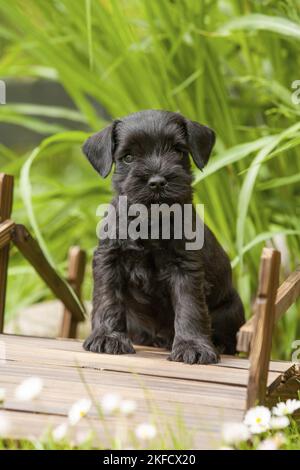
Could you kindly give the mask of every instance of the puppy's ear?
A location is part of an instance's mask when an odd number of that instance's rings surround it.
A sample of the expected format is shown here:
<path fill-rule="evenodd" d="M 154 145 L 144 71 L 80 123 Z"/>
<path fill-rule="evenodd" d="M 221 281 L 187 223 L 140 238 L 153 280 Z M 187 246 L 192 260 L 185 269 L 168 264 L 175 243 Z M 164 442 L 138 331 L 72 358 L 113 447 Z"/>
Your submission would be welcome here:
<path fill-rule="evenodd" d="M 90 162 L 97 172 L 104 178 L 110 173 L 112 167 L 113 159 L 113 155 L 115 144 L 115 129 L 117 121 L 114 121 L 114 123 L 87 139 L 82 148 L 83 152 L 87 157 Z"/>
<path fill-rule="evenodd" d="M 211 129 L 194 121 L 187 121 L 187 125 L 188 141 L 189 149 L 194 161 L 198 168 L 202 169 L 207 163 L 213 147 L 215 142 L 215 132 Z"/>

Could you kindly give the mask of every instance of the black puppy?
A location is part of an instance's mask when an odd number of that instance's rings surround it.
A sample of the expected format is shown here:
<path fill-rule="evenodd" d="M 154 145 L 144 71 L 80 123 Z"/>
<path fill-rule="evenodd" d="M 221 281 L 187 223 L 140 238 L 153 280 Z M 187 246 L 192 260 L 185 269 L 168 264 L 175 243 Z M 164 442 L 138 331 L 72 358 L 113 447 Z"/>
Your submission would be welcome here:
<path fill-rule="evenodd" d="M 231 267 L 227 256 L 210 230 L 204 225 L 204 247 L 198 250 L 186 250 L 184 235 L 181 240 L 173 238 L 166 240 L 161 238 L 157 240 L 107 239 L 101 240 L 95 252 L 93 265 L 94 279 L 94 291 L 91 334 L 84 343 L 84 349 L 94 352 L 114 354 L 135 353 L 132 343 L 161 346 L 171 349 L 169 360 L 205 364 L 218 362 L 218 352 L 233 354 L 236 349 L 236 333 L 245 320 L 242 303 L 232 284 Z M 149 208 L 154 203 L 181 204 L 192 204 L 192 176 L 189 158 L 190 153 L 198 168 L 202 169 L 207 162 L 215 141 L 214 132 L 207 127 L 186 119 L 178 113 L 154 110 L 148 110 L 133 114 L 121 120 L 114 121 L 110 126 L 89 138 L 84 145 L 83 150 L 94 168 L 105 178 L 115 163 L 113 184 L 116 195 L 112 202 L 118 211 L 118 197 L 127 196 L 128 204 L 140 203 Z"/>

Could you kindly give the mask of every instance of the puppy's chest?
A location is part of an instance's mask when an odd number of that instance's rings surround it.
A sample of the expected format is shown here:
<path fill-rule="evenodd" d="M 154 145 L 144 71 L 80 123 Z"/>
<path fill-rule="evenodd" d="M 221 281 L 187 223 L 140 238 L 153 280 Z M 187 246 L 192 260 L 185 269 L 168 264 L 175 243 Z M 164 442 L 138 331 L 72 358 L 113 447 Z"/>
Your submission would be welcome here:
<path fill-rule="evenodd" d="M 139 290 L 140 294 L 143 292 L 148 295 L 153 295 L 159 291 L 166 283 L 166 273 L 168 261 L 168 256 L 160 249 L 151 251 L 143 250 L 140 252 L 128 252 L 124 261 L 123 259 L 123 270 L 126 283 L 129 292 Z"/>

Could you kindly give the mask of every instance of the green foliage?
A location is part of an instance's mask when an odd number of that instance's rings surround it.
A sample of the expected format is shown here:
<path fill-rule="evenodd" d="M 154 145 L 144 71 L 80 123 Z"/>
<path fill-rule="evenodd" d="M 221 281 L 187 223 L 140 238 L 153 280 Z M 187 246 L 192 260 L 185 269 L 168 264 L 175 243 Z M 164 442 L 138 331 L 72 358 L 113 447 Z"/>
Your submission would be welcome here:
<path fill-rule="evenodd" d="M 0 76 L 4 79 L 44 78 L 61 83 L 74 102 L 76 111 L 40 106 L 9 104 L 0 108 L 0 122 L 11 122 L 36 130 L 45 136 L 60 133 L 29 153 L 17 155 L 13 150 L 0 146 L 0 162 L 3 170 L 21 177 L 21 184 L 17 186 L 14 217 L 30 224 L 49 258 L 63 270 L 69 244 L 78 243 L 91 254 L 95 244 L 96 206 L 110 199 L 110 180 L 100 181 L 80 155 L 80 146 L 86 135 L 69 131 L 68 126 L 46 121 L 44 117 L 64 117 L 69 123 L 86 124 L 92 132 L 104 126 L 105 122 L 99 115 L 95 103 L 101 104 L 112 118 L 147 108 L 162 108 L 181 112 L 188 117 L 208 124 L 216 130 L 218 137 L 213 157 L 203 173 L 195 169 L 195 200 L 205 203 L 206 220 L 233 260 L 235 281 L 249 314 L 251 301 L 256 289 L 259 258 L 264 243 L 275 244 L 285 251 L 283 275 L 295 268 L 300 253 L 299 192 L 300 161 L 299 157 L 300 127 L 298 123 L 300 107 L 291 102 L 292 82 L 299 78 L 300 7 L 296 0 L 283 2 L 273 0 L 246 2 L 231 0 L 172 1 L 166 0 L 27 0 L 12 0 L 0 4 L 1 23 L 0 34 Z M 25 304 L 45 298 L 44 287 L 15 253 L 10 278 L 9 312 L 13 313 Z M 279 326 L 274 355 L 290 358 L 292 341 L 299 333 L 299 310 L 293 308 Z M 89 297 L 91 284 L 89 271 L 85 294 Z"/>

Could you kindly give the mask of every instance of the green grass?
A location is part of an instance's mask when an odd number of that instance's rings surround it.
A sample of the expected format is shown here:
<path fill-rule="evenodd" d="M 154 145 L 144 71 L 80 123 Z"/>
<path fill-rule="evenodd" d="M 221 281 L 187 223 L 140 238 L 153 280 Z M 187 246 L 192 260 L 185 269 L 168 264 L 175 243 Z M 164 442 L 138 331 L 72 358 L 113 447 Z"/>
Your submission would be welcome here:
<path fill-rule="evenodd" d="M 164 0 L 50 0 L 46 2 L 42 0 L 13 0 L 0 3 L 1 24 L 0 33 L 0 75 L 2 79 L 46 78 L 61 83 L 73 101 L 77 111 L 34 105 L 9 104 L 0 108 L 0 122 L 11 122 L 38 131 L 43 136 L 55 135 L 54 139 L 43 141 L 39 147 L 22 153 L 0 146 L 0 162 L 2 171 L 13 173 L 17 178 L 14 218 L 29 224 L 49 257 L 63 273 L 69 244 L 78 243 L 91 254 L 95 244 L 96 206 L 110 199 L 110 180 L 100 181 L 79 152 L 86 134 L 70 132 L 68 124 L 86 125 L 91 133 L 107 124 L 98 114 L 94 103 L 100 103 L 113 118 L 146 108 L 162 108 L 181 112 L 188 117 L 210 125 L 215 129 L 218 137 L 213 156 L 204 173 L 195 169 L 195 201 L 204 203 L 206 220 L 228 253 L 233 263 L 235 281 L 249 316 L 251 303 L 256 290 L 259 259 L 263 244 L 284 247 L 282 278 L 295 267 L 300 258 L 299 121 L 300 107 L 291 102 L 291 83 L 299 77 L 300 6 L 296 0 L 281 1 L 183 0 L 179 2 Z M 29 267 L 13 251 L 9 282 L 8 311 L 10 316 L 24 306 L 47 297 L 48 292 Z M 292 340 L 300 337 L 299 308 L 294 307 L 280 323 L 274 344 L 274 356 L 290 359 Z M 65 117 L 68 123 L 63 126 L 44 120 L 48 116 Z M 91 273 L 89 268 L 84 292 L 86 297 L 91 297 Z"/>

